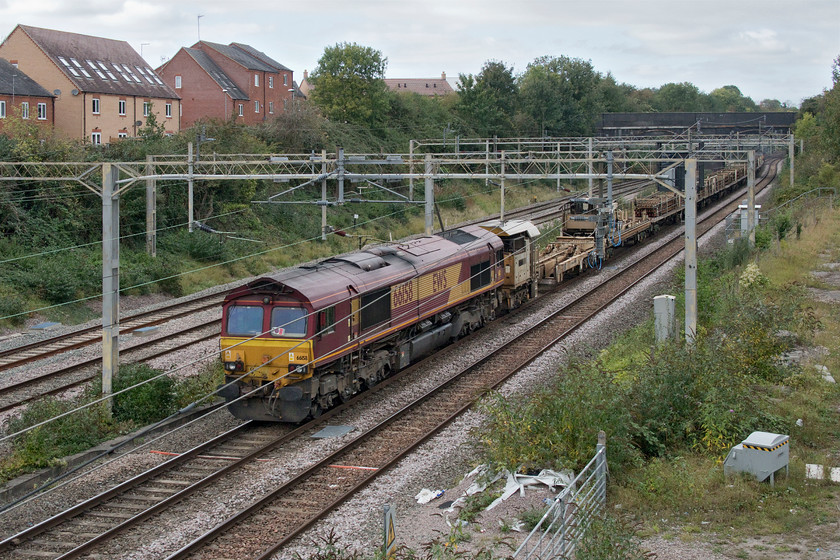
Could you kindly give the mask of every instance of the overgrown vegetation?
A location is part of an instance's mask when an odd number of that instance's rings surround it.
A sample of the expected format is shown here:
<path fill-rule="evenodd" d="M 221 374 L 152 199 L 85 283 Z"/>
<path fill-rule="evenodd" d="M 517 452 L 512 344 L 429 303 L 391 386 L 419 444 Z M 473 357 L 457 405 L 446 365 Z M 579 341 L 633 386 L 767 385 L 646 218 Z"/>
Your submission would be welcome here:
<path fill-rule="evenodd" d="M 214 364 L 195 376 L 175 380 L 161 372 L 141 364 L 122 366 L 113 381 L 114 398 L 110 410 L 105 402 L 95 403 L 101 396 L 101 381 L 91 384 L 79 397 L 72 399 L 45 398 L 28 405 L 20 416 L 11 417 L 4 422 L 4 433 L 16 433 L 66 413 L 66 415 L 43 426 L 36 427 L 13 439 L 10 452 L 0 458 L 0 484 L 23 473 L 39 468 L 60 465 L 64 457 L 89 449 L 105 441 L 166 418 L 187 405 L 212 394 L 224 377 L 219 365 Z M 69 412 L 85 405 L 90 405 L 76 412 Z"/>

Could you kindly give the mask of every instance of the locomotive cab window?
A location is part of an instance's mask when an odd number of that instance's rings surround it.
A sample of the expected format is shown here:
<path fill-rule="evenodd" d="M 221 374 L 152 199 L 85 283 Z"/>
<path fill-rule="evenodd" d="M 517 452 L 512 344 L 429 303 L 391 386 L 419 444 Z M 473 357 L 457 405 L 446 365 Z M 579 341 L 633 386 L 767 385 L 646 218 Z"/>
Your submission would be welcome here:
<path fill-rule="evenodd" d="M 490 261 L 488 260 L 471 266 L 470 271 L 470 291 L 474 291 L 483 287 L 490 285 L 491 279 Z"/>
<path fill-rule="evenodd" d="M 318 332 L 321 336 L 335 332 L 335 305 L 319 312 L 318 317 L 319 317 Z"/>
<path fill-rule="evenodd" d="M 236 305 L 228 308 L 227 319 L 227 334 L 234 336 L 255 336 L 259 334 L 263 331 L 263 310 L 262 306 L 254 306 Z"/>
<path fill-rule="evenodd" d="M 277 337 L 306 337 L 306 310 L 301 307 L 273 307 L 271 314 L 271 335 Z"/>

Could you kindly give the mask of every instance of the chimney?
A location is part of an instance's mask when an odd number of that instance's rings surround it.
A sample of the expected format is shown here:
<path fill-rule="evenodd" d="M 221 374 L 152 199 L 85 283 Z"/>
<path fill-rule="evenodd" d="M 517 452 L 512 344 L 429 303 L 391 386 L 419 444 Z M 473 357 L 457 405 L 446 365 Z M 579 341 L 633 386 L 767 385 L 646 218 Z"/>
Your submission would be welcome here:
<path fill-rule="evenodd" d="M 308 70 L 304 70 L 303 74 L 303 78 L 306 79 L 308 78 Z"/>
<path fill-rule="evenodd" d="M 446 79 L 446 73 L 444 72 L 442 72 L 441 77 L 441 79 L 445 81 Z"/>

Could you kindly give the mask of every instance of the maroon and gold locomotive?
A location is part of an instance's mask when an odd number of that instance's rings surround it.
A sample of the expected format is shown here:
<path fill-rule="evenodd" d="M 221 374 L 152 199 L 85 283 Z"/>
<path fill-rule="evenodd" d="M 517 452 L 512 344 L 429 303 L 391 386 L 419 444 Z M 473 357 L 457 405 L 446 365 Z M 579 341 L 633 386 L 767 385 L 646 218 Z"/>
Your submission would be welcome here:
<path fill-rule="evenodd" d="M 229 402 L 230 411 L 239 418 L 267 421 L 299 422 L 335 405 L 406 365 L 493 319 L 502 299 L 500 290 L 506 282 L 503 242 L 499 235 L 478 226 L 465 227 L 400 243 L 381 245 L 257 279 L 227 294 L 223 306 L 221 352 L 226 374 L 226 386 L 219 391 Z"/>

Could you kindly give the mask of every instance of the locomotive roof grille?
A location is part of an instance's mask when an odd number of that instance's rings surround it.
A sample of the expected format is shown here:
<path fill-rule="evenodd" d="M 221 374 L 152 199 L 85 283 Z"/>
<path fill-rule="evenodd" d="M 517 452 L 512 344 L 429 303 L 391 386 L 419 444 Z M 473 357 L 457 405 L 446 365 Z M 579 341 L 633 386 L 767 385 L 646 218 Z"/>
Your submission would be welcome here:
<path fill-rule="evenodd" d="M 461 229 L 451 230 L 440 233 L 440 236 L 459 245 L 466 245 L 478 239 L 478 237 Z"/>

